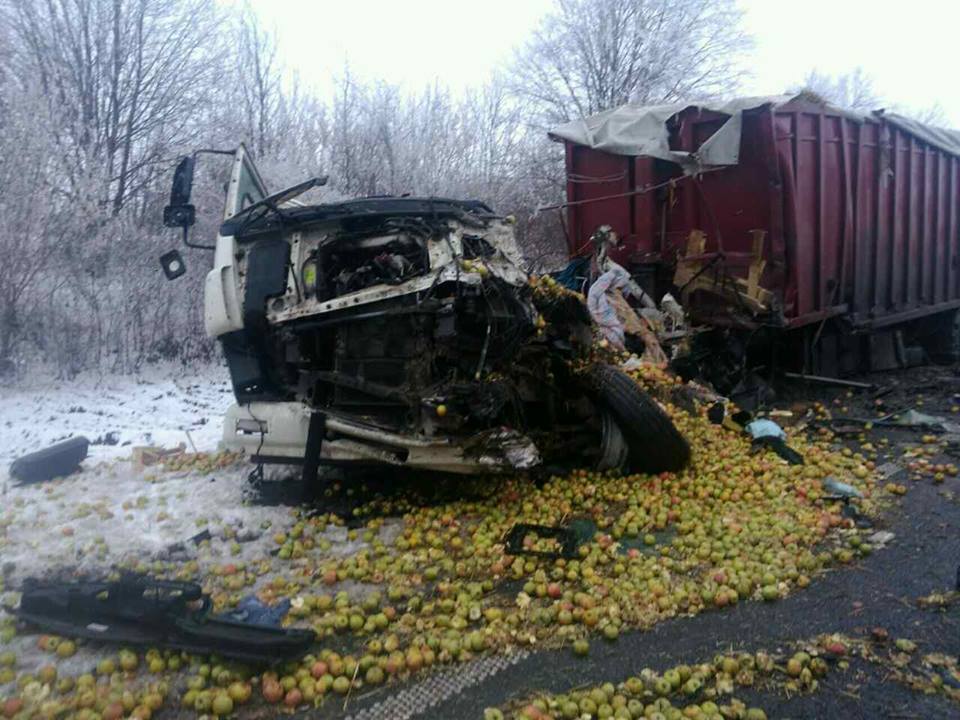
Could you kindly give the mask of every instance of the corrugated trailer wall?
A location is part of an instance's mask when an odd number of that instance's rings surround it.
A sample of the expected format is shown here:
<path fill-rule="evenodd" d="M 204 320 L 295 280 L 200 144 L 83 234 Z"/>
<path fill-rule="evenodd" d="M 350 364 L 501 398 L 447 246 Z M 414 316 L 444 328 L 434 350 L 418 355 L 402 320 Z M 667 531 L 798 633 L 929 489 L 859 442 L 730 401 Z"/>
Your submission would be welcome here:
<path fill-rule="evenodd" d="M 619 258 L 627 263 L 672 262 L 693 229 L 707 234 L 707 253 L 723 252 L 730 272 L 743 277 L 752 241 L 749 230 L 766 230 L 764 286 L 775 293 L 792 328 L 843 314 L 859 328 L 881 327 L 960 307 L 958 212 L 960 194 L 957 157 L 922 140 L 880 116 L 866 121 L 798 101 L 772 110 L 769 106 L 744 113 L 739 165 L 681 180 L 676 166 L 647 158 L 626 158 L 567 143 L 568 171 L 572 171 L 567 200 L 575 203 L 597 197 L 617 196 L 603 201 L 572 205 L 568 210 L 570 252 L 583 251 L 590 234 L 599 224 L 611 224 L 627 242 Z M 672 130 L 671 147 L 693 152 L 725 121 L 725 116 L 690 109 L 679 114 Z M 628 194 L 663 182 L 677 177 L 676 185 L 647 193 Z"/>
<path fill-rule="evenodd" d="M 824 310 L 831 314 L 848 313 L 855 326 L 879 327 L 954 308 L 960 296 L 956 274 L 958 239 L 956 221 L 958 201 L 956 157 L 917 138 L 881 118 L 864 122 L 814 108 L 782 109 L 774 113 L 778 159 L 784 187 L 785 215 L 795 209 L 795 219 L 786 225 L 790 265 L 786 290 L 796 307 L 788 316 L 797 324 Z"/>

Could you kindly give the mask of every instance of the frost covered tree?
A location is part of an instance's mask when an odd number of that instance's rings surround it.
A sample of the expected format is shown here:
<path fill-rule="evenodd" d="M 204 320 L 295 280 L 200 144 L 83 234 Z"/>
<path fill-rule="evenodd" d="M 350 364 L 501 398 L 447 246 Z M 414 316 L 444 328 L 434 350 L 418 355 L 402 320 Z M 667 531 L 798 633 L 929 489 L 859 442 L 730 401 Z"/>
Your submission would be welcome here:
<path fill-rule="evenodd" d="M 272 190 L 324 173 L 331 181 L 307 200 L 404 193 L 476 198 L 516 218 L 518 238 L 536 270 L 554 266 L 565 254 L 558 214 L 538 214 L 537 207 L 563 199 L 563 153 L 545 138 L 543 126 L 632 99 L 650 102 L 728 90 L 737 79 L 736 56 L 747 44 L 733 0 L 560 0 L 513 63 L 487 82 L 461 91 L 428 81 L 409 87 L 358 76 L 345 66 L 328 98 L 307 89 L 284 63 L 276 34 L 264 28 L 250 8 L 211 0 L 0 0 L 0 251 L 6 259 L 0 278 L 0 372 L 46 360 L 64 375 L 91 368 L 128 371 L 159 357 L 189 361 L 215 352 L 201 329 L 202 279 L 211 257 L 201 250 L 183 250 L 190 272 L 173 288 L 164 281 L 156 257 L 179 241 L 160 221 L 176 159 L 201 147 L 231 148 L 244 141 Z M 227 165 L 212 159 L 198 167 L 193 198 L 199 210 L 195 237 L 210 241 L 219 223 Z"/>
<path fill-rule="evenodd" d="M 168 242 L 158 220 L 171 161 L 183 148 L 203 142 L 209 107 L 224 58 L 224 45 L 216 38 L 223 11 L 211 0 L 0 0 L 0 23 L 6 31 L 0 62 L 5 131 L 0 142 L 0 172 L 6 181 L 0 203 L 0 233 L 16 258 L 0 292 L 7 294 L 4 327 L 15 329 L 15 341 L 4 340 L 0 355 L 27 339 L 35 352 L 67 373 L 99 364 L 128 368 L 155 352 L 164 315 L 182 320 L 177 331 L 197 328 L 198 318 L 187 302 L 196 301 L 196 293 L 157 293 L 156 254 Z"/>
<path fill-rule="evenodd" d="M 834 105 L 863 112 L 868 112 L 885 108 L 889 110 L 912 118 L 924 124 L 945 128 L 951 124 L 942 105 L 936 101 L 924 107 L 912 107 L 897 103 L 889 105 L 886 98 L 878 88 L 875 79 L 860 66 L 849 72 L 832 75 L 815 69 L 810 71 L 802 82 L 791 87 L 788 92 L 793 93 L 808 92 Z"/>
<path fill-rule="evenodd" d="M 873 78 L 860 66 L 849 72 L 833 75 L 822 72 L 816 69 L 810 71 L 800 84 L 792 88 L 791 92 L 809 92 L 835 105 L 853 110 L 868 111 L 878 109 L 883 101 Z"/>
<path fill-rule="evenodd" d="M 743 74 L 740 60 L 753 43 L 740 24 L 742 13 L 733 0 L 559 0 L 517 54 L 513 63 L 514 90 L 537 114 L 542 126 L 551 126 L 621 105 L 629 101 L 650 104 L 709 97 L 735 90 Z"/>
<path fill-rule="evenodd" d="M 100 163 L 108 185 L 102 189 L 102 198 L 117 213 L 130 198 L 138 195 L 173 148 L 196 137 L 198 128 L 192 120 L 207 102 L 220 70 L 224 46 L 215 39 L 223 15 L 212 0 L 79 0 L 67 1 L 4 0 L 1 17 L 9 25 L 11 40 L 8 63 L 13 77 L 37 78 L 48 102 L 59 111 L 60 123 L 56 139 L 62 151 L 66 179 L 74 185 L 93 171 L 93 166 Z M 72 192 L 90 190 L 74 186 Z"/>

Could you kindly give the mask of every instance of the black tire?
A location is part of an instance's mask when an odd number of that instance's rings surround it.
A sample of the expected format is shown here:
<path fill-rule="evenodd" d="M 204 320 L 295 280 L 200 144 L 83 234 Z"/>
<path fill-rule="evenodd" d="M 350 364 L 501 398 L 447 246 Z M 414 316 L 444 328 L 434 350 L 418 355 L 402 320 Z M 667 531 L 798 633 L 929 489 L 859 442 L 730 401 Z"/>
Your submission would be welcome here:
<path fill-rule="evenodd" d="M 20 457 L 11 464 L 9 470 L 10 477 L 15 479 L 22 483 L 36 482 L 49 480 L 55 477 L 63 477 L 75 471 L 87 456 L 89 441 L 86 437 L 77 436 L 50 446 L 46 448 Z"/>
<path fill-rule="evenodd" d="M 604 364 L 595 364 L 590 371 L 590 378 L 597 402 L 610 411 L 617 421 L 630 449 L 630 470 L 634 472 L 654 473 L 679 471 L 689 463 L 691 453 L 689 445 L 668 416 L 653 399 L 648 396 L 635 381 L 618 368 Z"/>

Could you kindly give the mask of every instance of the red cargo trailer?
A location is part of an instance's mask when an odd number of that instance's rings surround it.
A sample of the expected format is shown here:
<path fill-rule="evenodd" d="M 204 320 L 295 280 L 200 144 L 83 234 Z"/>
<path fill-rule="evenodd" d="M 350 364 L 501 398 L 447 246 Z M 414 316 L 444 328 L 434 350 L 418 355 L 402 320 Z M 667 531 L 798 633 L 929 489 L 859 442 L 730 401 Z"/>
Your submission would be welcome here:
<path fill-rule="evenodd" d="M 565 142 L 567 175 L 567 229 L 570 255 L 589 253 L 589 237 L 599 224 L 610 224 L 624 240 L 618 260 L 637 274 L 657 296 L 696 275 L 684 292 L 690 313 L 707 322 L 749 328 L 774 325 L 788 329 L 809 328 L 819 343 L 825 328 L 866 336 L 913 321 L 912 327 L 938 332 L 942 346 L 945 326 L 955 335 L 955 311 L 960 305 L 958 215 L 960 211 L 960 133 L 927 127 L 899 115 L 853 113 L 802 97 L 747 100 L 717 107 L 622 108 L 558 129 L 551 136 Z M 651 129 L 651 109 L 655 120 L 663 120 L 662 135 Z M 719 141 L 726 146 L 718 160 L 713 146 Z M 809 370 L 818 366 L 812 355 L 804 358 Z M 760 302 L 741 301 L 752 290 Z"/>

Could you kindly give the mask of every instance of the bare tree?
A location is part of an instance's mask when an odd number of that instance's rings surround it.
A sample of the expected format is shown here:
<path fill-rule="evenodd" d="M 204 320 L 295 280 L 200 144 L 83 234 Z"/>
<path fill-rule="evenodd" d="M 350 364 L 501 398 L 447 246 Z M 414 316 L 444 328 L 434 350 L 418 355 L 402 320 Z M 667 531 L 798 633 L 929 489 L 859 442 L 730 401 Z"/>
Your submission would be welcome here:
<path fill-rule="evenodd" d="M 13 76 L 38 78 L 48 102 L 62 115 L 56 138 L 72 193 L 91 188 L 79 185 L 96 164 L 102 164 L 108 186 L 102 188 L 102 199 L 116 213 L 149 182 L 155 169 L 175 145 L 189 141 L 197 129 L 190 119 L 205 103 L 208 90 L 218 74 L 220 48 L 214 38 L 222 16 L 212 0 L 181 0 L 175 4 L 164 0 L 23 0 L 2 0 L 0 17 L 9 25 L 12 38 L 9 63 Z"/>
<path fill-rule="evenodd" d="M 232 10 L 213 0 L 0 0 L 0 253 L 7 259 L 0 275 L 0 369 L 32 354 L 68 374 L 90 367 L 129 370 L 158 357 L 188 359 L 212 352 L 201 324 L 202 269 L 210 260 L 202 251 L 184 251 L 193 269 L 173 291 L 163 281 L 155 256 L 176 240 L 159 222 L 176 157 L 200 147 L 230 147 L 246 141 L 271 189 L 311 175 L 330 174 L 330 186 L 319 192 L 328 198 L 407 193 L 478 198 L 516 219 L 518 238 L 537 268 L 554 266 L 564 258 L 563 230 L 556 214 L 537 214 L 538 206 L 563 198 L 563 158 L 540 127 L 632 100 L 651 102 L 714 94 L 731 88 L 738 78 L 737 58 L 749 41 L 737 28 L 739 12 L 731 0 L 561 0 L 507 72 L 461 94 L 435 83 L 414 90 L 357 77 L 345 66 L 326 104 L 282 64 L 276 36 L 263 28 L 248 7 Z M 199 236 L 216 232 L 225 173 L 212 162 L 201 164 L 194 188 Z"/>
<path fill-rule="evenodd" d="M 858 67 L 850 72 L 832 75 L 821 72 L 815 69 L 810 71 L 801 84 L 792 87 L 790 91 L 795 93 L 804 92 L 812 93 L 832 104 L 852 110 L 867 111 L 878 109 L 883 103 L 883 97 L 876 88 L 874 80 L 862 67 Z"/>
<path fill-rule="evenodd" d="M 237 60 L 238 79 L 245 129 L 244 137 L 248 138 L 251 148 L 257 155 L 264 156 L 274 149 L 273 142 L 280 140 L 272 133 L 282 95 L 281 70 L 277 55 L 276 37 L 261 27 L 250 5 L 246 4 L 240 17 L 237 38 L 238 55 Z"/>
<path fill-rule="evenodd" d="M 741 13 L 733 0 L 557 0 L 554 8 L 524 47 L 517 52 L 512 69 L 515 92 L 539 112 L 541 125 L 548 126 L 609 109 L 630 101 L 647 104 L 708 97 L 735 89 L 742 75 L 739 59 L 752 43 L 749 37 L 740 27 Z"/>
<path fill-rule="evenodd" d="M 944 108 L 938 101 L 930 105 L 918 110 L 909 112 L 910 115 L 920 122 L 929 125 L 939 127 L 947 127 L 951 124 L 949 118 Z"/>
<path fill-rule="evenodd" d="M 150 325 L 144 315 L 162 307 L 182 330 L 197 331 L 196 292 L 158 294 L 156 253 L 167 242 L 158 220 L 170 158 L 183 148 L 200 143 L 209 121 L 210 99 L 221 72 L 222 46 L 215 35 L 222 11 L 210 0 L 0 0 L 0 22 L 8 40 L 0 54 L 0 101 L 5 109 L 0 144 L 0 237 L 10 258 L 0 279 L 4 316 L 0 333 L 0 356 L 12 356 L 22 341 L 30 339 L 35 350 L 68 373 L 112 359 L 112 365 L 128 368 L 147 354 L 152 331 L 163 324 Z"/>

